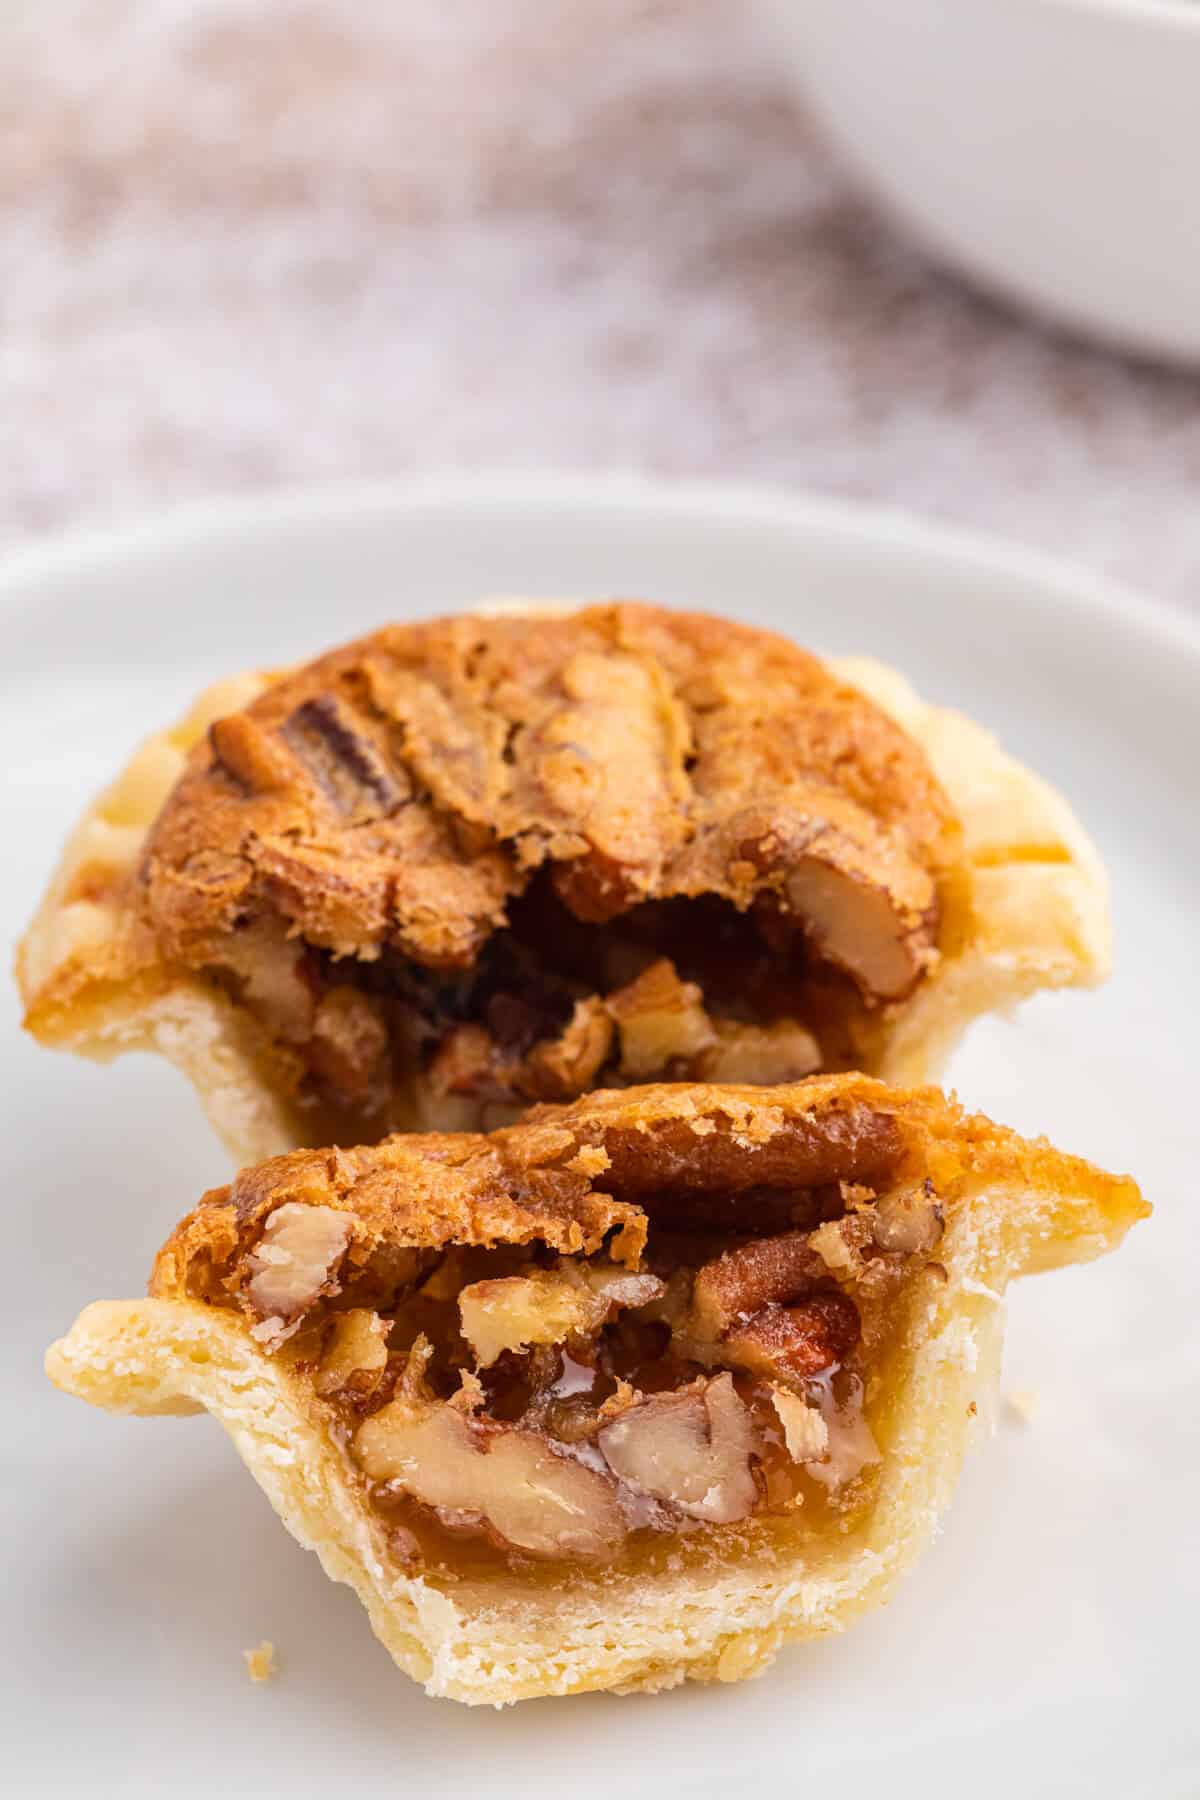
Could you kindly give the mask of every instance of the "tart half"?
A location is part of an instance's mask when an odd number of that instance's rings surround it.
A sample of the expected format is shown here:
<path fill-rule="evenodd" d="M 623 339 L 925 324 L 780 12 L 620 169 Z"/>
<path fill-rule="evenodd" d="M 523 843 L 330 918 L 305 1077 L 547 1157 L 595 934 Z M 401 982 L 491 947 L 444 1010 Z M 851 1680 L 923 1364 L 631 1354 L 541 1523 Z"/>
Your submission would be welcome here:
<path fill-rule="evenodd" d="M 969 1436 L 995 1396 L 1007 1280 L 1103 1254 L 1148 1210 L 1134 1183 L 965 1113 L 935 1089 L 898 1090 L 856 1074 L 777 1087 L 659 1086 L 595 1094 L 487 1135 L 397 1136 L 369 1149 L 294 1152 L 246 1171 L 202 1200 L 158 1254 L 148 1300 L 94 1304 L 47 1355 L 57 1385 L 111 1411 L 151 1414 L 209 1410 L 220 1419 L 290 1530 L 359 1594 L 394 1660 L 432 1694 L 487 1704 L 595 1689 L 659 1689 L 686 1679 L 737 1680 L 762 1670 L 784 1642 L 840 1629 L 885 1597 L 927 1539 L 951 1493 Z"/>
<path fill-rule="evenodd" d="M 963 716 L 924 705 L 898 675 L 871 662 L 823 663 L 777 636 L 710 617 L 623 603 L 555 613 L 503 610 L 387 629 L 284 675 L 247 677 L 213 688 L 179 727 L 150 741 L 80 825 L 17 958 L 29 1028 L 43 1041 L 104 1059 L 126 1049 L 157 1049 L 192 1077 L 217 1128 L 243 1162 L 301 1144 L 372 1142 L 397 1129 L 493 1129 L 533 1103 L 657 1079 L 774 1083 L 856 1067 L 898 1081 L 934 1075 L 969 1020 L 1045 987 L 1096 982 L 1109 968 L 1107 897 L 1100 863 L 1063 801 Z"/>

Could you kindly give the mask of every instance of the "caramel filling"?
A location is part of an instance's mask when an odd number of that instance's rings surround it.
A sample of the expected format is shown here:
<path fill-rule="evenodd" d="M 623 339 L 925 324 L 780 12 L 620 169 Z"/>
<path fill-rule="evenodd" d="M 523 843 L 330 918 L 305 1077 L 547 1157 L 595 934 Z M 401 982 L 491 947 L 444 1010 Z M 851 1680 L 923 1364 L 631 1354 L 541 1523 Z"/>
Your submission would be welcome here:
<path fill-rule="evenodd" d="M 838 1182 L 814 1188 L 643 1197 L 651 1228 L 637 1267 L 614 1262 L 607 1246 L 591 1256 L 556 1254 L 542 1243 L 389 1252 L 382 1265 L 354 1270 L 344 1262 L 351 1216 L 331 1207 L 289 1202 L 273 1210 L 224 1291 L 253 1318 L 252 1334 L 304 1382 L 401 1565 L 451 1573 L 498 1564 L 628 1565 L 646 1545 L 673 1539 L 705 1543 L 753 1518 L 802 1514 L 816 1528 L 844 1529 L 868 1500 L 881 1453 L 872 1428 L 879 1365 L 894 1327 L 900 1286 L 935 1264 L 943 1223 L 939 1197 L 929 1181 L 875 1189 Z"/>

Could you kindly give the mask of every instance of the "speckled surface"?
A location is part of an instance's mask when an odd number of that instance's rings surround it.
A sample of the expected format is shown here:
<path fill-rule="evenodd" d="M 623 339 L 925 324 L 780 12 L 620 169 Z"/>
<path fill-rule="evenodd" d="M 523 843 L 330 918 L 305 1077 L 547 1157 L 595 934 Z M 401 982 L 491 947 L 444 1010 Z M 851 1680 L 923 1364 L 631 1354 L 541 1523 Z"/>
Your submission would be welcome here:
<path fill-rule="evenodd" d="M 897 504 L 1044 546 L 1200 609 L 1200 377 L 1138 366 L 1049 336 L 934 272 L 845 189 L 782 83 L 767 32 L 745 0 L 405 0 L 389 8 L 323 0 L 7 0 L 0 29 L 0 530 L 4 542 L 209 493 L 466 464 L 631 468 L 741 476 Z"/>

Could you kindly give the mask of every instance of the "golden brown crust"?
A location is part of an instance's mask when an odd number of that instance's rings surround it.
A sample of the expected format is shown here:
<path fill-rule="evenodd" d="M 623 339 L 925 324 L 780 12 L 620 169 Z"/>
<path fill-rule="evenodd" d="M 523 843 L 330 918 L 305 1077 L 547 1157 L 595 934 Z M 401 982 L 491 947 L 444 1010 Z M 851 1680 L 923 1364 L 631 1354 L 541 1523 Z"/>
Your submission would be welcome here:
<path fill-rule="evenodd" d="M 307 1154 L 278 1160 L 214 1195 L 181 1227 L 159 1263 L 152 1300 L 91 1306 L 46 1359 L 54 1382 L 111 1411 L 178 1412 L 205 1406 L 221 1419 L 290 1528 L 319 1552 L 329 1575 L 354 1585 L 397 1663 L 436 1694 L 493 1704 L 549 1693 L 664 1688 L 684 1679 L 737 1681 L 762 1670 L 785 1641 L 841 1629 L 886 1595 L 919 1551 L 950 1494 L 974 1422 L 986 1411 L 998 1381 L 1002 1289 L 1013 1274 L 1102 1254 L 1147 1210 L 1134 1184 L 970 1115 L 934 1090 L 899 1091 L 859 1076 L 821 1078 L 776 1090 L 659 1087 L 589 1097 L 566 1109 L 547 1108 L 493 1141 L 434 1138 L 378 1147 L 343 1167 Z M 814 1535 L 804 1512 L 727 1526 L 719 1560 L 683 1545 L 631 1567 L 578 1569 L 543 1580 L 528 1568 L 493 1567 L 442 1581 L 435 1571 L 395 1565 L 384 1521 L 365 1504 L 344 1452 L 314 1401 L 312 1367 L 286 1353 L 270 1356 L 236 1307 L 194 1298 L 194 1271 L 216 1242 L 204 1215 L 224 1215 L 223 1269 L 244 1258 L 268 1207 L 331 1209 L 400 1243 L 442 1241 L 448 1217 L 491 1241 L 520 1221 L 527 1177 L 572 1166 L 586 1173 L 589 1192 L 575 1203 L 582 1234 L 603 1224 L 606 1188 L 626 1207 L 660 1181 L 697 1191 L 739 1182 L 749 1194 L 761 1177 L 798 1183 L 853 1166 L 865 1144 L 876 1160 L 883 1140 L 890 1167 L 935 1177 L 948 1204 L 937 1264 L 897 1294 L 895 1328 L 876 1367 L 872 1426 L 883 1458 L 868 1507 L 839 1530 Z M 406 1189 L 415 1171 L 425 1198 L 414 1208 Z M 563 1214 L 552 1207 L 543 1223 L 561 1231 Z M 461 1184 L 480 1196 L 478 1216 Z"/>
<path fill-rule="evenodd" d="M 825 784 L 823 804 L 831 821 L 858 809 L 923 879 L 935 872 L 940 916 L 936 957 L 907 999 L 867 1011 L 856 1023 L 853 1055 L 839 1058 L 896 1080 L 914 1081 L 936 1073 L 966 1025 L 981 1012 L 1009 1006 L 1041 987 L 1093 983 L 1108 971 L 1107 887 L 1094 851 L 1059 797 L 1003 753 L 986 733 L 961 716 L 924 705 L 895 672 L 860 660 L 831 665 L 832 674 L 782 641 L 716 621 L 623 606 L 593 609 L 569 619 L 537 620 L 537 634 L 577 632 L 580 616 L 597 639 L 631 632 L 639 648 L 612 653 L 639 671 L 628 706 L 643 722 L 629 733 L 641 775 L 630 830 L 639 882 L 655 867 L 660 883 L 770 883 L 781 874 L 771 833 L 743 839 L 757 855 L 729 863 L 729 822 L 740 813 L 743 826 L 766 792 L 777 799 L 772 830 L 782 831 L 786 806 L 812 779 L 805 760 L 834 759 L 842 787 Z M 343 818 L 331 796 L 338 778 L 329 773 L 326 792 L 310 773 L 302 790 L 237 797 L 238 780 L 214 773 L 205 735 L 215 720 L 258 717 L 253 710 L 285 683 L 251 676 L 206 694 L 178 729 L 149 743 L 80 825 L 17 957 L 29 1028 L 44 1040 L 103 1058 L 128 1048 L 153 1048 L 169 1056 L 193 1078 L 218 1129 L 241 1161 L 339 1134 L 296 1104 L 304 1058 L 206 972 L 164 960 L 143 880 L 149 843 L 165 831 L 179 852 L 217 790 L 216 815 L 228 821 L 258 807 L 279 826 L 253 869 L 271 894 L 316 907 L 329 930 L 335 917 L 382 929 L 383 912 L 359 909 L 358 877 L 365 877 L 377 826 L 353 819 L 353 809 Z M 492 899 L 522 877 L 518 856 L 553 856 L 580 848 L 573 830 L 551 844 L 528 812 L 516 816 L 517 801 L 563 766 L 546 744 L 545 693 L 541 694 L 542 749 L 531 739 L 521 793 L 504 798 L 514 843 L 487 838 L 453 756 L 442 757 L 446 807 L 433 803 L 433 726 L 412 736 L 414 779 L 427 797 L 404 806 L 414 823 L 404 826 L 442 858 L 419 866 L 439 870 L 437 906 L 453 901 L 449 937 L 421 939 L 439 953 L 484 929 Z M 661 847 L 672 842 L 672 784 L 679 776 L 677 732 L 653 721 L 677 706 L 675 688 L 686 692 L 707 756 L 706 830 L 654 862 L 649 818 Z M 229 905 L 228 869 L 189 887 L 163 864 L 156 885 L 164 919 L 188 953 L 202 959 L 203 911 Z M 465 650 L 480 621 L 465 619 L 400 630 L 402 641 L 422 642 L 439 686 L 485 681 L 482 663 L 471 676 Z M 338 835 L 339 853 L 299 881 L 292 840 L 281 829 L 311 787 Z M 610 870 L 598 847 L 553 865 L 577 881 L 576 902 L 601 906 L 611 895 Z M 560 1080 L 578 1081 L 587 1056 L 568 1057 L 565 1039 L 558 1071 L 553 1043 L 528 1060 L 526 1093 L 562 1093 Z M 581 725 L 585 702 L 571 702 L 571 729 L 596 732 L 612 724 L 601 695 Z M 254 780 L 264 779 L 251 747 L 226 749 Z M 726 698 L 706 711 L 709 665 L 717 666 Z M 375 655 L 359 647 L 323 660 L 315 669 L 344 658 L 358 670 Z M 758 729 L 748 695 L 768 695 L 768 723 Z M 655 745 L 673 779 L 652 777 L 647 744 Z M 367 802 L 383 778 L 363 751 Z M 775 763 L 784 750 L 798 757 L 798 785 Z M 420 894 L 405 914 L 406 930 L 421 933 Z M 787 708 L 787 697 L 807 690 L 817 696 L 811 709 Z M 395 1124 L 422 1123 L 421 1110 L 397 1105 Z M 896 811 L 896 788 L 917 797 L 902 819 Z M 699 787 L 698 764 L 685 770 L 690 805 Z M 351 899 L 338 886 L 344 868 L 354 866 Z M 945 793 L 954 819 L 934 848 L 945 813 Z M 848 858 L 853 832 L 834 833 Z M 358 861 L 345 859 L 347 839 L 360 845 Z M 657 687 L 643 671 L 646 663 L 664 674 Z M 506 632 L 522 625 L 528 642 L 530 621 L 507 619 Z M 793 1058 L 789 1076 L 803 1072 L 806 1060 Z M 629 789 L 618 758 L 617 790 Z M 464 768 L 477 768 L 478 758 L 463 753 Z M 851 697 L 854 688 L 868 695 L 873 705 Z M 189 747 L 197 768 L 185 774 Z M 283 739 L 282 757 L 295 758 Z"/>
<path fill-rule="evenodd" d="M 668 1200 L 677 1218 L 701 1206 L 706 1196 L 728 1201 L 735 1230 L 739 1194 L 766 1187 L 815 1188 L 843 1183 L 881 1186 L 928 1174 L 942 1193 L 954 1196 L 966 1181 L 992 1181 L 1036 1195 L 1066 1187 L 1129 1223 L 1144 1210 L 1135 1184 L 970 1114 L 936 1088 L 898 1089 L 862 1075 L 818 1076 L 769 1090 L 692 1084 L 596 1092 L 568 1106 L 537 1106 L 517 1125 L 489 1134 L 404 1135 L 364 1149 L 295 1152 L 242 1171 L 230 1185 L 214 1190 L 183 1220 L 157 1258 L 150 1291 L 162 1298 L 243 1296 L 248 1266 L 268 1216 L 284 1206 L 314 1206 L 346 1215 L 350 1228 L 343 1292 L 379 1250 L 542 1242 L 559 1251 L 593 1253 L 605 1239 L 616 1258 L 636 1264 L 647 1233 L 647 1212 Z M 1045 1249 L 1007 1245 L 1018 1270 Z"/>
<path fill-rule="evenodd" d="M 561 894 L 579 917 L 598 922 L 644 899 L 712 893 L 746 907 L 761 892 L 783 893 L 792 868 L 813 859 L 887 887 L 912 945 L 914 978 L 929 956 L 939 868 L 949 860 L 955 824 L 945 797 L 918 748 L 877 709 L 807 653 L 765 632 L 703 616 L 621 602 L 550 619 L 460 617 L 388 628 L 283 677 L 237 714 L 214 722 L 151 832 L 143 865 L 147 917 L 166 956 L 194 965 L 245 914 L 276 913 L 313 945 L 368 959 L 388 945 L 431 967 L 466 966 L 536 867 L 552 863 Z"/>
<path fill-rule="evenodd" d="M 362 1269 L 378 1249 L 440 1249 L 452 1244 L 485 1246 L 541 1242 L 564 1254 L 593 1253 L 611 1231 L 616 1259 L 636 1261 L 645 1236 L 645 1222 L 637 1208 L 596 1189 L 582 1169 L 565 1161 L 543 1137 L 512 1150 L 482 1134 L 398 1136 L 366 1149 L 294 1152 L 243 1170 L 231 1185 L 211 1191 L 178 1227 L 157 1258 L 150 1291 L 163 1296 L 212 1295 L 229 1281 L 241 1283 L 247 1251 L 259 1240 L 266 1217 L 284 1205 L 318 1206 L 346 1214 L 351 1228 L 347 1261 Z"/>

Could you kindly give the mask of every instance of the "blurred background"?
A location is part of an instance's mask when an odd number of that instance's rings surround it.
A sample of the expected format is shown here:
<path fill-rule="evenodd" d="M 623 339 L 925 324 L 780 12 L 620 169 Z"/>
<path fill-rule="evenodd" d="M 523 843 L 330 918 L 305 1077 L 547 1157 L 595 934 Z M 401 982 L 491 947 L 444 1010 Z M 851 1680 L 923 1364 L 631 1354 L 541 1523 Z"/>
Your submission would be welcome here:
<path fill-rule="evenodd" d="M 402 0 L 384 8 L 333 0 L 5 0 L 0 60 L 0 544 L 208 494 L 469 465 L 631 469 L 758 479 L 911 508 L 1053 549 L 1162 595 L 1200 603 L 1200 383 L 1195 374 L 1120 357 L 1041 326 L 942 272 L 852 189 L 796 90 L 773 18 L 746 0 Z"/>

